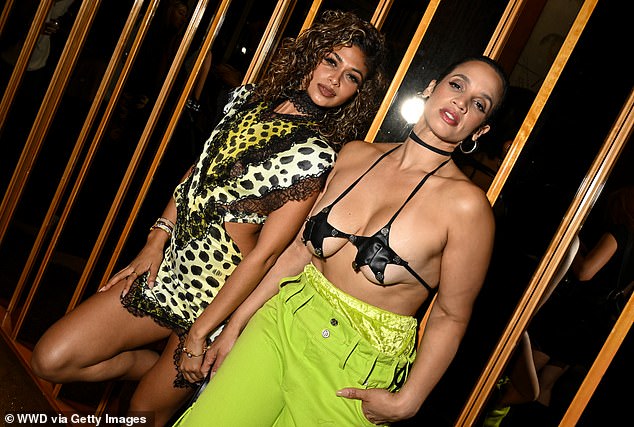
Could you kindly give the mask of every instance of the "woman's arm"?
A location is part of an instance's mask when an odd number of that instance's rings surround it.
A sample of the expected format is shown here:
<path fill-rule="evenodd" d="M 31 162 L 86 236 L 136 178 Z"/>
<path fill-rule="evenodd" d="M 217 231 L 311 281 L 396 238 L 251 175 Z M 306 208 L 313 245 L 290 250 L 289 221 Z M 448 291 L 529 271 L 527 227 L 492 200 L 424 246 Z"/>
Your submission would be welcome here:
<path fill-rule="evenodd" d="M 207 336 L 223 322 L 252 292 L 275 263 L 278 257 L 296 235 L 319 193 L 315 192 L 312 196 L 302 201 L 289 201 L 280 208 L 270 214 L 261 230 L 256 245 L 249 254 L 244 257 L 218 293 L 192 326 L 185 341 L 185 345 L 188 351 L 194 354 L 203 354 Z M 185 379 L 192 382 L 200 381 L 205 377 L 201 369 L 202 358 L 182 358 L 180 367 Z"/>
<path fill-rule="evenodd" d="M 494 230 L 494 222 L 490 205 L 483 196 L 481 201 L 471 196 L 468 203 L 460 203 L 458 215 L 450 218 L 447 243 L 444 249 L 441 262 L 440 283 L 436 301 L 433 305 L 422 337 L 417 356 L 407 380 L 399 392 L 393 393 L 379 389 L 364 390 L 351 388 L 341 390 L 337 393 L 343 397 L 361 399 L 364 413 L 368 419 L 376 424 L 399 421 L 414 416 L 447 369 L 454 357 L 467 327 L 475 300 L 484 281 L 492 250 Z"/>
<path fill-rule="evenodd" d="M 159 267 L 163 259 L 164 249 L 166 244 L 171 237 L 171 232 L 168 231 L 169 227 L 152 227 L 148 235 L 145 246 L 141 250 L 137 256 L 124 268 L 111 277 L 109 281 L 97 291 L 102 292 L 106 291 L 123 279 L 127 281 L 122 292 L 122 297 L 127 294 L 131 285 L 137 277 L 149 271 L 148 284 L 150 288 L 154 285 L 158 272 Z M 167 220 L 168 223 L 175 224 L 177 216 L 177 210 L 175 201 L 172 195 L 169 200 L 160 218 Z M 180 181 L 183 182 L 191 173 L 193 166 L 187 172 Z"/>
<path fill-rule="evenodd" d="M 579 281 L 587 281 L 592 279 L 608 262 L 616 252 L 618 245 L 614 236 L 610 233 L 604 233 L 596 244 L 587 255 L 584 256 L 578 252 L 572 265 L 572 271 Z"/>
<path fill-rule="evenodd" d="M 249 296 L 234 312 L 222 332 L 214 341 L 205 356 L 202 368 L 203 374 L 212 369 L 212 375 L 216 372 L 232 348 L 240 334 L 256 311 L 278 292 L 280 282 L 283 278 L 298 275 L 311 260 L 311 255 L 298 236 L 288 247 L 256 288 Z"/>

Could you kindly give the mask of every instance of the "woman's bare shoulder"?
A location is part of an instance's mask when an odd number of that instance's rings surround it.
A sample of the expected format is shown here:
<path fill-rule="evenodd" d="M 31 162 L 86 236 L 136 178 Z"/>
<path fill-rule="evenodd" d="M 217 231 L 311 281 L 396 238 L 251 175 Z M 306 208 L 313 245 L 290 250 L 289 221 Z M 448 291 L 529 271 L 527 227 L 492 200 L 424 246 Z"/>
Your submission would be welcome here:
<path fill-rule="evenodd" d="M 451 179 L 449 179 L 443 191 L 439 193 L 443 199 L 442 203 L 457 215 L 466 215 L 471 216 L 477 213 L 488 216 L 492 214 L 491 206 L 485 192 L 479 187 L 461 174 Z"/>

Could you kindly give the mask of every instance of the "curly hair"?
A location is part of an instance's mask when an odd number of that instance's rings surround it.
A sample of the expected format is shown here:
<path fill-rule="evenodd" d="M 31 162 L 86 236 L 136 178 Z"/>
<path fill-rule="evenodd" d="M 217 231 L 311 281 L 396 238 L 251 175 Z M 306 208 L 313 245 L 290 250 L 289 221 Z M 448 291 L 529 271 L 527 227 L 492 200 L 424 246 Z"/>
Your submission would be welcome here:
<path fill-rule="evenodd" d="M 306 89 L 314 70 L 327 54 L 341 47 L 358 46 L 365 56 L 365 63 L 368 73 L 356 96 L 341 106 L 328 110 L 324 118 L 318 125 L 321 134 L 328 139 L 333 147 L 338 148 L 347 141 L 362 138 L 376 113 L 379 103 L 387 87 L 387 79 L 385 75 L 385 63 L 387 56 L 384 36 L 372 25 L 349 12 L 335 11 L 325 11 L 319 21 L 303 32 L 296 38 L 288 38 L 283 41 L 266 73 L 258 83 L 255 94 L 257 98 L 265 102 L 275 102 L 289 97 L 294 91 Z"/>

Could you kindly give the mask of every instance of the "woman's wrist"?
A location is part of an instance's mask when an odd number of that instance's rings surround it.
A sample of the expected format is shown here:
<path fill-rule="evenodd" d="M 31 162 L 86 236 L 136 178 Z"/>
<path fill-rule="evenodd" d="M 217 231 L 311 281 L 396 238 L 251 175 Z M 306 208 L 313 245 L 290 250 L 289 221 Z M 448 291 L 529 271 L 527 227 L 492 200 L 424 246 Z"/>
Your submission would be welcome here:
<path fill-rule="evenodd" d="M 196 358 L 204 356 L 210 347 L 205 340 L 201 344 L 198 340 L 192 339 L 188 336 L 183 345 L 182 352 L 189 358 Z"/>
<path fill-rule="evenodd" d="M 185 342 L 189 342 L 193 345 L 195 342 L 198 346 L 201 342 L 203 345 L 206 343 L 209 332 L 205 331 L 200 328 L 196 326 L 196 323 L 194 323 L 188 332 L 187 341 Z"/>
<path fill-rule="evenodd" d="M 415 395 L 408 395 L 407 391 L 401 390 L 395 394 L 396 400 L 396 409 L 399 414 L 405 419 L 411 418 L 416 415 L 422 405 L 422 401 L 420 401 L 419 396 Z"/>
<path fill-rule="evenodd" d="M 175 225 L 174 222 L 169 219 L 163 217 L 159 217 L 155 222 L 149 229 L 150 233 L 156 230 L 160 230 L 167 234 L 170 239 L 173 234 Z"/>
<path fill-rule="evenodd" d="M 154 229 L 149 232 L 147 239 L 147 243 L 151 245 L 155 245 L 162 249 L 170 239 L 169 235 L 161 230 Z"/>
<path fill-rule="evenodd" d="M 236 335 L 236 336 L 240 334 L 244 328 L 244 325 L 240 322 L 231 318 L 230 319 L 227 323 L 225 323 L 222 334 L 231 334 Z"/>
<path fill-rule="evenodd" d="M 173 234 L 175 225 L 172 221 L 168 219 L 160 216 L 150 228 L 148 236 L 148 242 L 156 242 L 163 247 L 171 238 Z"/>

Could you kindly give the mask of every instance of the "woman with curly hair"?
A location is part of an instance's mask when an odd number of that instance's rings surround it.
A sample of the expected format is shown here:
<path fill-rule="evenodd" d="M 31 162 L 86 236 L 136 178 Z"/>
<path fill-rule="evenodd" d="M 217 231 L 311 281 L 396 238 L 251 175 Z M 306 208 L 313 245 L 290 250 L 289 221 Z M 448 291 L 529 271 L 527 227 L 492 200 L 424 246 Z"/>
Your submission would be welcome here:
<path fill-rule="evenodd" d="M 356 140 L 345 145 L 302 231 L 281 256 L 262 282 L 235 312 L 204 358 L 216 373 L 193 405 L 186 410 L 176 425 L 192 427 L 212 425 L 250 427 L 281 426 L 361 426 L 388 425 L 414 416 L 452 361 L 469 322 L 473 304 L 482 285 L 489 262 L 494 236 L 494 221 L 491 207 L 483 191 L 469 180 L 452 160 L 452 152 L 465 140 L 470 145 L 489 131 L 491 119 L 503 101 L 508 81 L 497 63 L 482 55 L 454 63 L 422 92 L 426 99 L 424 111 L 404 143 L 368 143 Z M 415 316 L 436 297 L 417 348 L 418 322 Z"/>
<path fill-rule="evenodd" d="M 322 188 L 342 143 L 360 137 L 375 112 L 386 85 L 384 73 L 385 44 L 383 36 L 370 24 L 349 13 L 331 11 L 325 13 L 322 20 L 296 38 L 285 42 L 266 75 L 259 83 L 234 89 L 224 109 L 224 117 L 210 135 L 197 162 L 178 186 L 165 210 L 151 228 L 145 245 L 135 259 L 115 275 L 94 295 L 52 326 L 35 346 L 32 361 L 33 371 L 43 378 L 56 383 L 118 379 L 140 380 L 129 407 L 130 412 L 153 412 L 155 425 L 163 425 L 190 396 L 195 386 L 206 374 L 201 365 L 210 337 L 255 288 L 296 234 Z M 143 346 L 166 338 L 167 343 L 161 355 Z"/>

